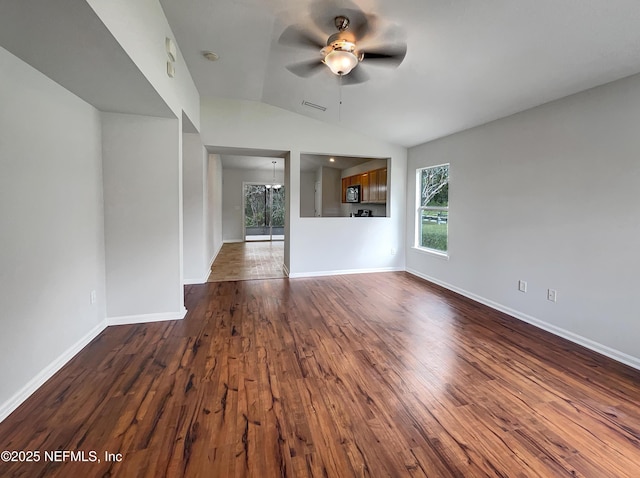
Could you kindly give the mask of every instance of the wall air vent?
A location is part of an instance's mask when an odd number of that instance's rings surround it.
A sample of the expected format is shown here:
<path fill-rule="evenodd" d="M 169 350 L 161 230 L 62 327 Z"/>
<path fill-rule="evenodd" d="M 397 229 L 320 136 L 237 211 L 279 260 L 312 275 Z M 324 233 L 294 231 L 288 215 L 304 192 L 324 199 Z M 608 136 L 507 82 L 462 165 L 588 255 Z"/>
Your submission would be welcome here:
<path fill-rule="evenodd" d="M 301 105 L 305 106 L 319 110 L 324 112 L 327 108 L 323 106 L 312 103 L 307 101 L 303 101 Z"/>

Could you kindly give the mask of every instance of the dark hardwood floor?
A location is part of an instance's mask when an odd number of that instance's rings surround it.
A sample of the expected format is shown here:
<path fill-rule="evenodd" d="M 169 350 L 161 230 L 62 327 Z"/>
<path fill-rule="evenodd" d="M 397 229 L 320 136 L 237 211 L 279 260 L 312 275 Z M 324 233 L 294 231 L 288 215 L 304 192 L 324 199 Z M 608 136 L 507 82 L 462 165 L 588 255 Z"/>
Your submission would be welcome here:
<path fill-rule="evenodd" d="M 351 477 L 636 477 L 640 476 L 640 373 L 519 321 L 401 272 L 290 280 L 267 280 L 210 283 L 186 288 L 187 317 L 180 321 L 108 328 L 0 425 L 0 450 L 41 451 L 38 463 L 0 463 L 0 476 L 49 477 Z M 77 462 L 80 456 L 52 455 L 54 450 L 84 452 L 87 462 Z"/>

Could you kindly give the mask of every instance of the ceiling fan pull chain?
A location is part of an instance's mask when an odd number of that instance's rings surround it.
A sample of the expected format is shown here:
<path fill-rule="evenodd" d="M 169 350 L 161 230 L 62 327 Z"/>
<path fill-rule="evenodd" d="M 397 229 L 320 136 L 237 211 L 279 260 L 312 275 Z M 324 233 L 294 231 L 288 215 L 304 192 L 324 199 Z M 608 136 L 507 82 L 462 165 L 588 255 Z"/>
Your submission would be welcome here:
<path fill-rule="evenodd" d="M 339 122 L 341 121 L 341 117 L 342 97 L 342 91 L 343 75 L 339 75 L 339 119 L 338 117 Z"/>

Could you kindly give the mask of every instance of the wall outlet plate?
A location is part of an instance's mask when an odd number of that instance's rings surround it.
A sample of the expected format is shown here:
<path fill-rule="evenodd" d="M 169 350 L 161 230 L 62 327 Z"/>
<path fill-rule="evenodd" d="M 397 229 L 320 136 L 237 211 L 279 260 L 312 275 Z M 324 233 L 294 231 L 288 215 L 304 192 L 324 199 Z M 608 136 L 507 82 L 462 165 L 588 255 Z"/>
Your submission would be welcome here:
<path fill-rule="evenodd" d="M 557 302 L 557 291 L 553 289 L 548 289 L 547 294 L 547 300 L 554 302 Z"/>
<path fill-rule="evenodd" d="M 519 280 L 518 285 L 518 290 L 524 293 L 528 292 L 527 291 L 527 282 L 522 280 Z"/>

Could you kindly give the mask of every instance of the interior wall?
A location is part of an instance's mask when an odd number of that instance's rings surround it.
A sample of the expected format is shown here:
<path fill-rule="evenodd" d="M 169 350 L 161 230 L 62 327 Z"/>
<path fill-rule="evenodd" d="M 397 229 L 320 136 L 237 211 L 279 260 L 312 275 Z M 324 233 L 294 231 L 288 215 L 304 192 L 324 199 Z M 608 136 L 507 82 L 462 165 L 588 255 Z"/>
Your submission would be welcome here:
<path fill-rule="evenodd" d="M 337 169 L 326 167 L 321 167 L 322 177 L 322 217 L 341 217 L 341 199 L 342 190 L 341 171 Z"/>
<path fill-rule="evenodd" d="M 197 130 L 200 126 L 200 97 L 163 10 L 158 0 L 142 2 L 87 0 L 87 2 L 140 70 L 172 110 L 177 118 L 183 114 L 187 115 Z M 176 45 L 177 55 L 175 63 L 176 76 L 172 79 L 166 74 L 167 54 L 165 44 L 165 38 L 171 38 Z"/>
<path fill-rule="evenodd" d="M 269 170 L 251 170 L 224 168 L 223 171 L 222 218 L 223 240 L 226 242 L 237 242 L 244 241 L 243 232 L 242 214 L 243 200 L 243 182 L 254 182 L 271 183 L 273 178 L 273 171 Z M 284 183 L 284 174 L 282 170 L 276 173 L 276 181 Z"/>
<path fill-rule="evenodd" d="M 301 172 L 300 189 L 301 187 L 300 200 L 300 213 L 301 217 L 315 217 L 315 172 Z"/>
<path fill-rule="evenodd" d="M 352 132 L 346 135 L 341 124 L 328 124 L 262 103 L 214 98 L 202 98 L 201 103 L 201 135 L 205 145 L 212 146 L 281 151 L 289 151 L 287 166 L 288 212 L 290 221 L 285 224 L 290 244 L 285 243 L 285 264 L 289 267 L 290 277 L 404 269 L 405 219 L 406 153 L 405 148 Z M 389 201 L 390 217 L 367 218 L 366 223 L 346 217 L 326 218 L 300 217 L 300 153 L 391 158 L 389 181 L 392 186 Z M 225 238 L 231 237 L 225 227 Z"/>
<path fill-rule="evenodd" d="M 180 257 L 182 253 L 180 233 L 181 223 L 180 191 L 181 181 L 180 149 L 181 129 L 179 120 L 112 113 L 102 113 L 103 159 L 104 183 L 107 313 L 110 323 L 183 318 L 184 312 Z"/>
<path fill-rule="evenodd" d="M 640 121 L 640 76 L 634 76 L 550 103 L 516 115 L 411 149 L 409 153 L 407 208 L 407 269 L 595 349 L 640 368 L 640 323 L 637 319 L 640 259 L 640 223 L 638 219 L 638 189 L 640 185 L 640 137 L 636 128 Z M 448 162 L 450 167 L 449 261 L 414 249 L 416 168 Z M 547 289 L 557 290 L 557 303 L 547 300 Z M 518 280 L 528 281 L 528 292 L 518 292 Z"/>
<path fill-rule="evenodd" d="M 183 134 L 182 148 L 183 152 L 183 224 L 184 276 L 185 283 L 195 284 L 205 282 L 209 274 L 209 259 L 206 248 L 205 216 L 207 203 L 207 171 L 208 155 L 200 139 L 199 134 Z"/>
<path fill-rule="evenodd" d="M 205 215 L 206 249 L 206 255 L 209 267 L 213 262 L 219 251 L 223 243 L 222 230 L 222 166 L 220 155 L 211 153 L 208 157 L 206 172 L 206 194 L 207 198 Z"/>
<path fill-rule="evenodd" d="M 322 167 L 320 166 L 315 169 L 314 190 L 314 206 L 316 205 L 316 201 L 319 209 L 319 213 L 310 217 L 322 217 L 323 191 L 323 184 Z M 304 194 L 301 184 L 300 191 L 301 198 Z M 315 189 L 317 184 L 318 190 L 317 195 Z M 305 217 L 301 212 L 300 216 Z M 316 194 L 317 196 L 317 201 L 316 198 Z M 302 175 L 301 180 L 302 182 Z"/>
<path fill-rule="evenodd" d="M 0 232 L 0 304 L 0 421 L 46 378 L 64 363 L 63 357 L 76 351 L 104 327 L 105 309 L 104 230 L 101 149 L 101 120 L 97 110 L 0 47 Z M 91 291 L 96 291 L 96 303 L 90 303 Z"/>

